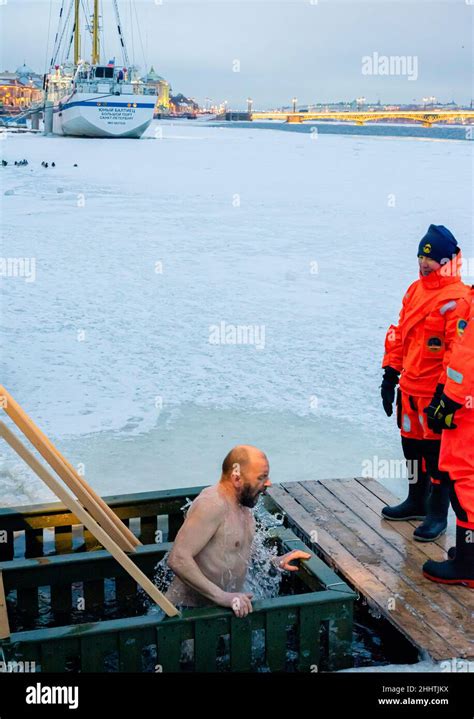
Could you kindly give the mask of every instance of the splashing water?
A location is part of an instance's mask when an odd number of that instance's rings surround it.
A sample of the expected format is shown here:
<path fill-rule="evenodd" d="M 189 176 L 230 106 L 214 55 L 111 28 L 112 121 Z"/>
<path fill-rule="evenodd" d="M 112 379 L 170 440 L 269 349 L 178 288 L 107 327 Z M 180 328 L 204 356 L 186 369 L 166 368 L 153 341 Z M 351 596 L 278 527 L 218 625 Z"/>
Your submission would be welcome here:
<path fill-rule="evenodd" d="M 251 592 L 253 596 L 252 601 L 267 598 L 272 598 L 279 595 L 282 573 L 277 567 L 275 561 L 278 555 L 278 548 L 270 538 L 270 529 L 279 526 L 283 523 L 283 517 L 276 517 L 268 512 L 264 506 L 261 498 L 255 509 L 256 530 L 252 546 L 250 561 L 244 587 L 244 592 Z"/>

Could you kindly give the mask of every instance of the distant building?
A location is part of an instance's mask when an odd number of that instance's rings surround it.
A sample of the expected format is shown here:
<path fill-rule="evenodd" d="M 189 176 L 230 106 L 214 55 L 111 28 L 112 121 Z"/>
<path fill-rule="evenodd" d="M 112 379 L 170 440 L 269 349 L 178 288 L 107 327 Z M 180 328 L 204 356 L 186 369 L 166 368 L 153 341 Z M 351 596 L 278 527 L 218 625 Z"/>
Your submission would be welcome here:
<path fill-rule="evenodd" d="M 170 108 L 173 113 L 180 115 L 184 114 L 189 115 L 194 115 L 198 112 L 199 108 L 198 104 L 193 100 L 186 97 L 182 93 L 170 97 Z"/>
<path fill-rule="evenodd" d="M 156 108 L 155 107 L 156 113 L 158 113 L 169 110 L 170 106 L 170 87 L 168 82 L 162 77 L 157 74 L 152 66 L 148 74 L 142 78 L 143 82 L 156 88 L 157 95 Z"/>
<path fill-rule="evenodd" d="M 35 72 L 24 63 L 15 72 L 5 71 L 0 73 L 0 112 L 13 113 L 18 113 L 43 99 L 43 77 Z"/>

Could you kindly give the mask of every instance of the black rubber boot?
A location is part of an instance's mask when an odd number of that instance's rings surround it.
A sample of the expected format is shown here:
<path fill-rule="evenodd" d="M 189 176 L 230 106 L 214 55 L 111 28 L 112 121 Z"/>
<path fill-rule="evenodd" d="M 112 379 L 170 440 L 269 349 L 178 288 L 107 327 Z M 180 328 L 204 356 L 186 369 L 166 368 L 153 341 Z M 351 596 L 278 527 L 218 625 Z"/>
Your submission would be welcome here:
<path fill-rule="evenodd" d="M 433 541 L 446 532 L 447 526 L 447 519 L 450 503 L 450 491 L 452 483 L 448 473 L 444 472 L 439 469 L 440 440 L 423 440 L 423 455 L 425 459 L 426 467 L 429 476 L 436 480 L 437 483 L 430 482 L 431 486 L 431 491 L 428 500 L 426 520 L 414 531 L 414 539 L 418 541 L 427 542 Z"/>
<path fill-rule="evenodd" d="M 431 491 L 428 500 L 426 517 L 422 524 L 417 527 L 414 532 L 414 539 L 421 542 L 430 542 L 435 540 L 447 531 L 447 517 L 450 504 L 448 480 L 444 480 L 439 484 L 431 483 Z"/>
<path fill-rule="evenodd" d="M 382 516 L 386 519 L 392 521 L 403 521 L 415 519 L 424 519 L 426 515 L 427 505 L 427 498 L 429 490 L 429 479 L 427 473 L 422 470 L 423 448 L 423 440 L 418 440 L 402 437 L 402 446 L 408 469 L 409 481 L 408 497 L 405 501 L 398 505 L 392 506 L 385 506 L 382 510 Z"/>
<path fill-rule="evenodd" d="M 474 529 L 467 529 L 457 524 L 456 533 L 456 557 L 439 563 L 429 559 L 423 566 L 423 572 L 424 576 L 432 581 L 445 584 L 456 584 L 465 585 L 474 589 Z"/>

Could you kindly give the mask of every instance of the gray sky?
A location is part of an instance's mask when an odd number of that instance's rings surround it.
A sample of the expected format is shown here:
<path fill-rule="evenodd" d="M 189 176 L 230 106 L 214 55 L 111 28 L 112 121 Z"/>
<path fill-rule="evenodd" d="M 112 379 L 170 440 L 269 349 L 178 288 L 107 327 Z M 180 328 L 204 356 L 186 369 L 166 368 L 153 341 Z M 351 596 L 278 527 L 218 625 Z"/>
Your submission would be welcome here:
<path fill-rule="evenodd" d="M 227 99 L 231 108 L 244 107 L 248 96 L 253 97 L 255 110 L 288 104 L 295 95 L 300 103 L 324 102 L 365 96 L 369 100 L 405 102 L 433 95 L 443 101 L 469 102 L 473 96 L 473 52 L 474 0 L 447 0 L 440 2 L 409 0 L 362 2 L 358 0 L 216 0 L 212 1 L 152 0 L 133 0 L 141 31 L 140 41 L 135 15 L 130 23 L 130 0 L 118 0 L 130 55 L 139 66 L 151 65 L 171 83 L 174 92 L 181 92 L 202 102 L 207 96 L 217 103 Z M 0 68 L 13 70 L 24 61 L 42 74 L 51 55 L 62 0 L 0 0 L 1 43 Z M 104 61 L 114 56 L 121 62 L 121 54 L 115 38 L 115 24 L 111 0 L 101 0 L 105 24 Z M 381 74 L 383 57 L 404 56 L 405 74 Z M 379 62 L 363 72 L 362 57 L 374 58 L 376 52 Z M 82 0 L 86 6 L 92 7 L 92 0 Z"/>

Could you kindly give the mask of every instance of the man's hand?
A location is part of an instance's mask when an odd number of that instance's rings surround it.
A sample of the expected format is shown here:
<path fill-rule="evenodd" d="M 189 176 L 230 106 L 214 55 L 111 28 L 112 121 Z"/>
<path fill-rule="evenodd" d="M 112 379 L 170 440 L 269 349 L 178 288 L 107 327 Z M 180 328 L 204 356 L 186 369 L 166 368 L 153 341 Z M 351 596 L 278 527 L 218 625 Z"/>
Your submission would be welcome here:
<path fill-rule="evenodd" d="M 250 600 L 253 595 L 251 593 L 225 592 L 222 601 L 218 603 L 222 606 L 228 607 L 232 609 L 237 617 L 242 618 L 246 616 L 253 611 L 252 605 Z"/>
<path fill-rule="evenodd" d="M 384 367 L 384 374 L 381 386 L 381 394 L 384 411 L 389 416 L 393 415 L 393 406 L 395 398 L 395 389 L 398 383 L 399 376 L 399 372 L 390 366 Z"/>
<path fill-rule="evenodd" d="M 454 416 L 456 411 L 462 408 L 463 405 L 456 402 L 443 393 L 442 394 L 437 403 L 432 401 L 432 402 L 424 411 L 427 415 L 429 428 L 435 432 L 440 433 L 444 430 L 451 430 L 456 429 L 457 425 L 454 422 Z"/>
<path fill-rule="evenodd" d="M 300 550 L 293 550 L 278 558 L 278 568 L 288 571 L 298 571 L 299 567 L 291 564 L 290 562 L 294 560 L 301 559 L 306 560 L 311 558 L 311 554 Z"/>

